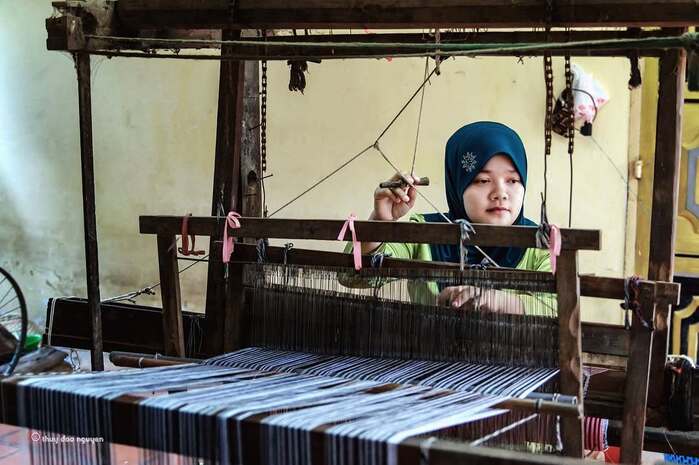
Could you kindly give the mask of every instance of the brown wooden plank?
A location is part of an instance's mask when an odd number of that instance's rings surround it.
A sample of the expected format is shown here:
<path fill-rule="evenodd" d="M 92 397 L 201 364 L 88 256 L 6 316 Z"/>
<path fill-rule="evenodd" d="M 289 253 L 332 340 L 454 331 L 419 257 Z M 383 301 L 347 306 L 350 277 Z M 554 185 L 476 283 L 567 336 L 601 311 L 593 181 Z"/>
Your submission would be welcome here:
<path fill-rule="evenodd" d="M 176 237 L 172 235 L 158 235 L 157 242 L 159 267 L 160 287 L 163 314 L 162 323 L 164 350 L 164 355 L 183 357 L 185 353 L 181 300 Z"/>
<path fill-rule="evenodd" d="M 240 165 L 244 75 L 244 64 L 239 61 L 225 61 L 220 64 L 219 91 L 212 203 L 212 216 L 220 215 L 224 216 L 231 210 L 240 211 Z M 221 260 L 222 248 L 222 228 L 225 221 L 221 218 L 212 218 L 209 248 L 211 258 L 209 262 L 207 278 L 206 309 L 206 326 L 207 330 L 206 351 L 211 354 L 221 353 L 223 347 L 226 307 L 227 303 L 225 297 L 227 292 L 224 276 L 225 271 Z M 224 31 L 222 36 L 228 41 L 239 37 L 239 31 Z M 191 234 L 199 234 L 192 227 L 191 220 L 189 225 Z M 221 54 L 228 53 L 225 46 Z"/>
<path fill-rule="evenodd" d="M 591 297 L 623 299 L 624 295 L 624 279 L 620 278 L 616 278 L 587 275 L 581 275 L 580 279 L 582 295 Z M 676 283 L 659 281 L 656 281 L 656 302 L 661 303 L 677 305 L 679 303 L 680 291 L 680 285 Z"/>
<path fill-rule="evenodd" d="M 581 407 L 583 403 L 582 368 L 581 358 L 582 348 L 581 340 L 582 336 L 580 314 L 580 286 L 577 266 L 577 255 L 576 251 L 564 250 L 558 258 L 556 273 L 559 323 L 560 393 L 566 395 L 577 396 Z M 583 451 L 583 418 L 562 418 L 563 453 L 568 456 L 575 457 L 582 457 Z"/>
<path fill-rule="evenodd" d="M 238 237 L 294 239 L 337 240 L 337 235 L 344 223 L 342 220 L 257 218 L 244 217 L 240 220 L 242 228 L 229 230 L 229 234 Z M 375 242 L 394 241 L 398 238 L 405 242 L 458 244 L 460 239 L 459 226 L 454 224 L 371 221 L 354 221 L 359 241 L 371 241 Z M 471 234 L 467 243 L 483 246 L 503 245 L 521 247 L 536 247 L 535 234 L 537 228 L 521 226 L 498 226 L 474 224 L 475 234 Z M 589 250 L 600 250 L 600 232 L 595 230 L 561 229 L 562 249 Z M 141 233 L 152 234 L 177 233 L 181 227 L 182 216 L 141 216 L 139 220 Z M 198 235 L 217 236 L 222 233 L 222 221 L 214 217 L 190 217 L 189 222 L 189 232 Z"/>
<path fill-rule="evenodd" d="M 660 59 L 658 106 L 657 117 L 650 240 L 648 279 L 669 282 L 673 281 L 674 265 L 674 250 L 678 201 L 683 99 L 686 61 L 686 52 L 674 50 L 664 52 Z M 656 308 L 654 344 L 652 349 L 651 370 L 651 381 L 648 400 L 649 405 L 656 407 L 663 405 L 665 398 L 663 380 L 664 367 L 669 345 L 669 306 L 661 305 Z M 677 34 L 684 31 L 676 30 Z"/>
<path fill-rule="evenodd" d="M 644 326 L 637 313 L 633 312 L 629 355 L 626 370 L 623 422 L 624 427 L 621 436 L 621 463 L 640 464 L 643 445 L 643 439 L 646 415 L 646 404 L 648 388 L 651 348 L 653 339 L 653 329 Z M 639 311 L 641 318 L 648 322 L 652 322 L 655 312 L 655 289 L 653 285 L 649 284 L 640 286 Z"/>
<path fill-rule="evenodd" d="M 396 28 L 471 27 L 487 28 L 544 26 L 546 18 L 545 2 L 538 0 L 525 0 L 514 3 L 510 0 L 433 0 L 429 2 L 409 0 L 300 0 L 292 2 L 281 0 L 240 0 L 235 3 L 235 13 L 231 11 L 231 3 L 225 0 L 120 0 L 117 5 L 118 19 L 131 28 L 152 28 L 211 29 L 229 27 L 234 28 L 277 29 L 300 28 Z M 551 26 L 559 27 L 648 26 L 691 25 L 699 23 L 699 13 L 693 0 L 609 0 L 605 2 L 583 0 L 556 4 Z"/>
<path fill-rule="evenodd" d="M 96 371 L 104 370 L 101 311 L 100 304 L 98 246 L 97 237 L 93 151 L 91 103 L 91 77 L 90 56 L 84 53 L 77 53 L 75 56 L 77 73 L 80 134 L 81 162 L 83 206 L 85 257 L 86 265 L 87 295 L 90 310 L 90 318 L 92 333 L 91 368 Z"/>
<path fill-rule="evenodd" d="M 122 351 L 152 353 L 164 353 L 162 309 L 127 303 L 103 303 L 102 308 L 102 317 L 104 325 L 103 342 L 105 352 Z M 88 305 L 85 299 L 69 298 L 58 300 L 55 305 L 52 320 L 50 311 L 52 300 L 49 301 L 46 317 L 46 330 L 43 343 L 58 346 L 90 350 L 92 346 L 90 334 Z M 185 341 L 201 340 L 201 327 L 203 323 L 203 314 L 183 311 L 183 326 Z M 188 355 L 199 356 L 194 346 Z M 53 320 L 52 328 L 48 325 Z"/>
<path fill-rule="evenodd" d="M 86 41 L 83 32 L 82 18 L 76 16 L 71 14 L 67 14 L 63 16 L 47 18 L 45 22 L 47 33 L 47 50 L 76 51 L 86 49 Z"/>
<path fill-rule="evenodd" d="M 589 353 L 619 356 L 627 356 L 629 348 L 629 333 L 622 325 L 612 325 L 589 322 L 582 323 L 582 337 L 583 351 Z"/>

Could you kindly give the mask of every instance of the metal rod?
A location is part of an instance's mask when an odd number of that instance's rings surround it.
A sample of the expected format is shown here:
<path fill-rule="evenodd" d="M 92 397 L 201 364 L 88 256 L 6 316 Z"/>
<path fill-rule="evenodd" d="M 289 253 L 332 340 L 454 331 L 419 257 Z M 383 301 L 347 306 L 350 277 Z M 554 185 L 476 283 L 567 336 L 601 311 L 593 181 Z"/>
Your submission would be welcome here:
<path fill-rule="evenodd" d="M 380 183 L 379 188 L 398 188 L 405 187 L 408 183 L 404 180 L 397 180 L 395 181 L 388 181 Z M 420 177 L 417 181 L 412 184 L 422 186 L 430 186 L 430 181 L 428 177 Z"/>
<path fill-rule="evenodd" d="M 166 356 L 157 354 L 135 353 L 114 351 L 109 354 L 110 361 L 117 366 L 126 367 L 141 368 L 167 366 L 201 362 L 201 359 Z"/>

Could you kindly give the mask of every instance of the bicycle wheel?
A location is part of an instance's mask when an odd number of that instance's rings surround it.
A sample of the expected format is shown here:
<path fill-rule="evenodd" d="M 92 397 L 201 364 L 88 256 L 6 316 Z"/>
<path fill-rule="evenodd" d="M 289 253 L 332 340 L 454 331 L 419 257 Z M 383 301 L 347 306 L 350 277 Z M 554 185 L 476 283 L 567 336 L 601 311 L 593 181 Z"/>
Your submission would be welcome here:
<path fill-rule="evenodd" d="M 17 340 L 13 351 L 8 354 L 10 358 L 4 369 L 2 374 L 6 376 L 12 374 L 18 362 L 26 340 L 27 326 L 28 322 L 26 305 L 24 297 L 16 281 L 7 271 L 0 267 L 0 331 L 5 334 L 9 333 Z"/>

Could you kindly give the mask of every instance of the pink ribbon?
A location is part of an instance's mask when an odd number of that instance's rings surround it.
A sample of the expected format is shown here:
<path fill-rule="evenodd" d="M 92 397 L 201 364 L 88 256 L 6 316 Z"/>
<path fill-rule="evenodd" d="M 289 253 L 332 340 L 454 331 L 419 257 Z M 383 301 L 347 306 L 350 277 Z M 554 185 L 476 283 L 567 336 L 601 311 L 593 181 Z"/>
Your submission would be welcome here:
<path fill-rule="evenodd" d="M 555 275 L 556 269 L 556 264 L 557 258 L 560 254 L 561 248 L 561 236 L 560 229 L 555 225 L 551 224 L 549 232 L 549 249 L 551 264 L 552 271 Z"/>
<path fill-rule="evenodd" d="M 229 263 L 232 254 L 234 249 L 234 244 L 235 238 L 231 236 L 230 238 L 228 235 L 228 228 L 240 228 L 240 223 L 239 219 L 241 215 L 233 211 L 230 211 L 227 216 L 226 221 L 224 225 L 223 240 L 223 250 L 222 257 L 223 263 Z"/>
<path fill-rule="evenodd" d="M 354 222 L 357 216 L 353 213 L 351 213 L 341 229 L 337 238 L 340 241 L 345 240 L 344 239 L 348 226 L 351 232 L 353 245 L 354 266 L 356 271 L 360 271 L 362 267 L 361 252 L 361 243 L 357 240 Z"/>

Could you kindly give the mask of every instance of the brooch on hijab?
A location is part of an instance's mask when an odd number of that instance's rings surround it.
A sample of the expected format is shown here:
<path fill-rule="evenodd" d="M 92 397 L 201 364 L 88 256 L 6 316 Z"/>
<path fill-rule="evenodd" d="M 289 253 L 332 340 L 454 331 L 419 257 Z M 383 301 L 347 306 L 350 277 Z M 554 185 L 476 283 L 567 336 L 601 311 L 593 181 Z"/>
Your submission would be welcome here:
<path fill-rule="evenodd" d="M 476 167 L 476 156 L 471 152 L 466 152 L 462 157 L 461 162 L 461 166 L 468 172 L 469 172 L 473 171 Z"/>

